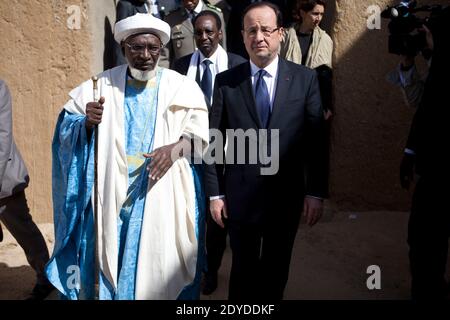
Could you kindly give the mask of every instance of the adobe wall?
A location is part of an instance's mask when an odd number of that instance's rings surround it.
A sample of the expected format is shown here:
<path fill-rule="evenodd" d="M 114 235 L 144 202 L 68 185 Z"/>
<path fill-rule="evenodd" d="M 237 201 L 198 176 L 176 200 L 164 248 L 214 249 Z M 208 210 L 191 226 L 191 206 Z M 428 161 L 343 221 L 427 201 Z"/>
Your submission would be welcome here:
<path fill-rule="evenodd" d="M 0 50 L 1 54 L 0 65 L 0 77 L 6 81 L 12 93 L 14 133 L 16 142 L 25 160 L 30 174 L 31 182 L 26 192 L 33 217 L 40 222 L 52 222 L 51 183 L 51 144 L 55 123 L 62 106 L 66 101 L 69 90 L 89 75 L 91 66 L 91 39 L 87 17 L 87 0 L 56 0 L 50 1 L 12 0 L 0 2 L 0 27 L 1 33 Z M 72 5 L 77 5 L 81 14 L 80 29 L 74 29 L 79 26 L 66 20 L 71 16 L 66 9 Z"/>

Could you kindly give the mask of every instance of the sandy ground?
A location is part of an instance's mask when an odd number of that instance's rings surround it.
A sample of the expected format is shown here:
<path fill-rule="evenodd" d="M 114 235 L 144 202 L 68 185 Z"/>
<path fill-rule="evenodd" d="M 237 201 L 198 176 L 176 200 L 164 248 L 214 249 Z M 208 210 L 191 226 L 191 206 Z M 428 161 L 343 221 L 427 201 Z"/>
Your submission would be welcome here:
<path fill-rule="evenodd" d="M 285 300 L 306 299 L 409 299 L 409 278 L 406 237 L 408 213 L 404 212 L 334 212 L 328 211 L 320 223 L 312 229 L 301 223 L 297 236 L 292 258 L 289 281 L 285 293 Z M 22 250 L 4 227 L 5 239 L 0 245 L 0 299 L 24 299 L 34 285 L 34 272 L 28 265 Z M 227 283 L 231 260 L 231 251 L 227 248 L 219 275 L 219 288 L 211 296 L 202 296 L 201 299 L 227 299 Z M 368 290 L 366 283 L 368 277 L 367 268 L 372 265 L 380 266 L 381 275 L 381 289 Z M 53 247 L 53 224 L 39 224 L 51 252 Z M 448 273 L 450 280 L 450 263 Z M 49 298 L 56 298 L 55 294 Z"/>

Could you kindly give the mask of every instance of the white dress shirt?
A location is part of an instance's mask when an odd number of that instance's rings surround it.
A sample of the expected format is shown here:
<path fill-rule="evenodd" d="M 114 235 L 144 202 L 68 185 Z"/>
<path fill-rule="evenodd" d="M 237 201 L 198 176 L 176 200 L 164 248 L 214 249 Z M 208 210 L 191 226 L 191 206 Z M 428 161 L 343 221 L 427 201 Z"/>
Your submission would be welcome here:
<path fill-rule="evenodd" d="M 275 59 L 267 66 L 263 69 L 267 72 L 263 78 L 267 86 L 268 91 L 270 98 L 270 107 L 272 112 L 274 100 L 276 89 L 276 85 L 278 77 L 278 65 L 279 59 L 277 54 Z M 257 78 L 257 73 L 262 69 L 258 67 L 250 60 L 251 73 L 252 85 L 255 93 L 255 89 Z"/>

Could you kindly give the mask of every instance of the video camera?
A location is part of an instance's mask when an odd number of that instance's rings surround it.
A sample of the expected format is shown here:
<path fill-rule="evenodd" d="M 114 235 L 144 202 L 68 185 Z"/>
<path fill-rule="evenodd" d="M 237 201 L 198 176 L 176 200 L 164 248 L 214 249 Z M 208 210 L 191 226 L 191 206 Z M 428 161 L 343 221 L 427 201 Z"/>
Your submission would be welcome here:
<path fill-rule="evenodd" d="M 442 5 L 428 5 L 417 7 L 417 0 L 412 0 L 408 1 L 402 1 L 396 6 L 389 6 L 381 13 L 381 17 L 392 20 L 388 23 L 389 35 L 388 47 L 389 53 L 401 55 L 415 56 L 427 47 L 426 36 L 425 32 L 421 29 L 424 24 L 432 33 L 434 30 L 433 22 L 437 16 L 438 17 L 443 10 Z M 419 18 L 414 14 L 418 12 L 430 12 L 427 18 Z"/>

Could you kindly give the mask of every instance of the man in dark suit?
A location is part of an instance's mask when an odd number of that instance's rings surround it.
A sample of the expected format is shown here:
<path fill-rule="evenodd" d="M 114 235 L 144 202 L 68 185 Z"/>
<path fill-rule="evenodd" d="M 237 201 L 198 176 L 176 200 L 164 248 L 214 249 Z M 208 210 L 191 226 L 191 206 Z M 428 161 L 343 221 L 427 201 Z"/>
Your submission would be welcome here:
<path fill-rule="evenodd" d="M 214 85 L 214 79 L 217 74 L 247 61 L 240 56 L 232 53 L 226 52 L 220 44 L 223 36 L 222 25 L 220 17 L 213 11 L 206 10 L 201 12 L 193 19 L 194 31 L 194 37 L 198 50 L 179 59 L 174 62 L 173 69 L 178 72 L 184 75 L 192 75 L 194 80 L 197 82 L 204 92 L 209 106 L 211 105 L 212 93 L 212 89 Z M 205 63 L 208 63 L 208 78 L 205 77 Z"/>
<path fill-rule="evenodd" d="M 210 129 L 219 129 L 222 134 L 227 133 L 228 144 L 225 165 L 218 164 L 207 166 L 206 177 L 207 196 L 220 196 L 222 198 L 210 201 L 210 211 L 215 222 L 223 227 L 225 219 L 228 225 L 232 255 L 232 265 L 229 289 L 229 299 L 266 299 L 281 300 L 287 282 L 292 249 L 302 210 L 310 227 L 322 217 L 323 200 L 328 194 L 327 149 L 323 112 L 316 73 L 302 66 L 291 63 L 278 57 L 278 51 L 282 35 L 282 16 L 277 6 L 267 2 L 252 3 L 244 12 L 242 36 L 251 61 L 221 73 L 216 78 L 213 103 L 210 118 Z M 258 162 L 253 159 L 255 143 L 259 153 Z M 239 131 L 247 133 L 243 140 L 236 142 L 239 138 Z M 218 159 L 217 150 L 210 150 L 210 154 Z M 216 145 L 217 136 L 212 138 L 211 145 Z M 268 162 L 264 154 L 271 157 Z"/>
<path fill-rule="evenodd" d="M 448 30 L 450 30 L 450 7 L 448 7 L 432 20 L 429 26 L 432 32 L 433 40 L 433 51 L 430 69 L 425 85 L 422 97 L 412 122 L 403 160 L 400 175 L 402 187 L 408 189 L 413 179 L 413 172 L 414 168 L 419 177 L 415 187 L 408 227 L 408 234 L 409 254 L 411 277 L 411 297 L 415 300 L 429 299 L 434 300 L 449 299 L 450 285 L 446 280 L 448 252 L 448 246 L 450 235 L 450 207 L 448 202 L 449 188 L 446 184 L 450 178 L 450 158 L 449 153 L 445 151 L 450 136 L 448 123 L 450 115 L 450 108 L 448 90 L 448 76 L 450 72 L 450 46 L 448 40 Z"/>
<path fill-rule="evenodd" d="M 224 71 L 246 62 L 246 60 L 240 56 L 227 52 L 221 47 L 219 43 L 222 38 L 222 27 L 220 17 L 213 11 L 206 10 L 199 13 L 193 20 L 194 30 L 194 36 L 198 50 L 193 53 L 178 59 L 174 64 L 174 70 L 182 74 L 189 76 L 197 82 L 204 92 L 207 103 L 211 107 L 212 93 L 215 75 Z M 207 223 L 206 241 L 207 259 L 207 270 L 203 287 L 202 293 L 208 295 L 212 293 L 216 290 L 218 281 L 218 274 L 226 244 L 227 230 L 217 225 L 208 214 Z"/>

